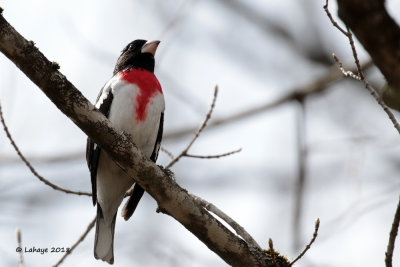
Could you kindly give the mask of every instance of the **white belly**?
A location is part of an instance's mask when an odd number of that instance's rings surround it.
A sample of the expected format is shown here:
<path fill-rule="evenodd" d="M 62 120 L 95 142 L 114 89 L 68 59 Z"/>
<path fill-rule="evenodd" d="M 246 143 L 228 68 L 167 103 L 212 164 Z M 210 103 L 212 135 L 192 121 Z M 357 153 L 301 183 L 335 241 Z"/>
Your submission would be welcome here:
<path fill-rule="evenodd" d="M 146 109 L 147 115 L 143 121 L 138 121 L 136 117 L 136 104 L 137 95 L 140 91 L 136 85 L 126 83 L 120 80 L 114 80 L 111 84 L 111 88 L 113 95 L 113 99 L 109 115 L 109 119 L 112 123 L 115 129 L 126 132 L 132 136 L 133 141 L 142 152 L 149 158 L 153 152 L 158 132 L 161 114 L 164 110 L 164 100 L 163 95 L 159 93 L 150 99 Z M 103 213 L 111 214 L 116 211 L 123 199 L 124 194 L 133 184 L 134 180 L 126 175 L 103 150 L 101 152 L 97 172 L 97 191 L 98 201 L 103 209 Z"/>
<path fill-rule="evenodd" d="M 104 217 L 107 221 L 110 225 L 112 218 L 122 201 L 126 191 L 132 186 L 134 181 L 111 159 L 105 151 L 101 151 L 97 172 L 97 200 L 102 208 L 103 214 L 109 215 Z"/>

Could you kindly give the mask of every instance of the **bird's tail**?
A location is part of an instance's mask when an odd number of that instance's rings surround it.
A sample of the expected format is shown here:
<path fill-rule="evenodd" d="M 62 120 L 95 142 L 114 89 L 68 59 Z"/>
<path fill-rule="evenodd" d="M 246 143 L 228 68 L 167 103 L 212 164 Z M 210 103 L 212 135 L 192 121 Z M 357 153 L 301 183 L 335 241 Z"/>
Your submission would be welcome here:
<path fill-rule="evenodd" d="M 97 204 L 97 208 L 96 229 L 95 237 L 94 252 L 94 256 L 96 259 L 100 259 L 109 263 L 109 264 L 113 264 L 114 260 L 113 250 L 114 234 L 115 225 L 116 219 L 116 213 L 111 222 L 111 223 L 104 218 L 102 210 L 98 202 Z"/>

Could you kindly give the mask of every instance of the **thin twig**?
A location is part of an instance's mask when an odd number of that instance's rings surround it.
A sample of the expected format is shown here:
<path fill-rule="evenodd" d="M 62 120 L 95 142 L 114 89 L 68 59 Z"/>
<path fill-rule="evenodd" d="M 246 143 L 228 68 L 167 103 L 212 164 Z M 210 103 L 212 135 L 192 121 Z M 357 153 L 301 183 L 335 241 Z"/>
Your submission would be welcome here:
<path fill-rule="evenodd" d="M 328 8 L 328 0 L 326 0 L 326 2 L 324 6 L 323 7 L 328 17 L 333 25 L 345 35 L 348 36 L 348 32 L 341 27 L 339 25 L 334 19 L 331 14 Z"/>
<path fill-rule="evenodd" d="M 11 144 L 21 159 L 29 169 L 32 173 L 35 176 L 42 182 L 55 190 L 61 191 L 68 194 L 82 195 L 91 196 L 91 193 L 78 191 L 74 191 L 62 188 L 50 182 L 40 175 L 38 173 L 33 167 L 30 163 L 23 155 L 18 147 L 14 141 L 10 133 L 6 124 L 3 116 L 1 104 L 0 105 L 0 120 L 3 126 L 3 128 Z"/>
<path fill-rule="evenodd" d="M 273 242 L 271 238 L 269 238 L 269 243 L 268 241 L 271 257 L 271 259 L 272 263 L 276 263 L 276 258 L 275 251 L 273 246 Z"/>
<path fill-rule="evenodd" d="M 16 233 L 17 237 L 18 249 L 17 247 L 19 254 L 19 267 L 24 267 L 23 251 L 22 244 L 21 232 L 20 229 L 17 229 Z"/>
<path fill-rule="evenodd" d="M 242 237 L 247 243 L 257 248 L 261 249 L 259 245 L 243 227 L 222 211 L 216 207 L 216 206 L 197 196 L 192 194 L 190 194 L 193 199 L 200 205 L 209 211 L 215 214 L 216 215 L 232 227 L 238 235 Z"/>
<path fill-rule="evenodd" d="M 385 261 L 386 267 L 392 267 L 392 262 L 393 254 L 395 243 L 396 237 L 398 233 L 398 230 L 400 222 L 400 197 L 398 203 L 393 221 L 392 226 L 390 233 L 389 240 L 386 253 L 385 254 Z"/>
<path fill-rule="evenodd" d="M 212 155 L 203 156 L 199 155 L 186 154 L 185 156 L 187 157 L 203 159 L 212 159 L 224 157 L 232 155 L 238 153 L 242 151 L 242 148 L 239 149 L 225 153 L 222 154 Z"/>
<path fill-rule="evenodd" d="M 354 42 L 352 33 L 351 33 L 350 29 L 346 24 L 346 27 L 348 35 L 345 35 L 348 37 L 352 51 L 356 66 L 357 66 L 358 74 L 361 79 L 362 80 L 366 82 L 365 76 L 364 75 L 361 69 L 361 68 Z"/>
<path fill-rule="evenodd" d="M 80 237 L 72 246 L 63 256 L 53 267 L 58 267 L 72 252 L 85 238 L 94 226 L 95 225 L 96 217 L 90 222 L 86 230 Z"/>
<path fill-rule="evenodd" d="M 360 81 L 362 80 L 360 76 L 355 74 L 350 70 L 347 70 L 344 68 L 342 63 L 336 55 L 335 53 L 332 53 L 332 56 L 337 63 L 338 63 L 339 67 L 340 70 L 345 77 L 349 77 L 354 79 L 355 80 Z M 358 72 L 358 69 L 357 70 Z"/>
<path fill-rule="evenodd" d="M 191 147 L 195 141 L 196 141 L 200 134 L 206 126 L 208 122 L 211 117 L 212 113 L 214 109 L 218 93 L 218 86 L 216 85 L 214 89 L 214 96 L 208 113 L 207 114 L 205 119 L 200 127 L 191 141 L 184 151 L 184 153 L 188 153 L 187 152 Z"/>
<path fill-rule="evenodd" d="M 188 151 L 191 147 L 195 141 L 196 141 L 200 134 L 206 126 L 209 120 L 214 109 L 218 93 L 218 86 L 216 85 L 214 89 L 214 96 L 212 102 L 212 103 L 208 112 L 205 119 L 190 142 L 184 150 L 167 165 L 166 168 L 169 168 L 179 161 L 179 159 L 187 155 Z"/>
<path fill-rule="evenodd" d="M 315 241 L 318 235 L 319 225 L 320 227 L 320 221 L 318 217 L 315 223 L 315 228 L 312 239 L 311 240 L 304 250 L 290 263 L 290 267 L 291 266 L 301 258 L 305 255 L 305 254 L 311 247 L 311 246 Z"/>
<path fill-rule="evenodd" d="M 172 159 L 174 159 L 174 155 L 172 153 L 162 146 L 161 145 L 160 150 L 165 153 Z"/>
<path fill-rule="evenodd" d="M 328 8 L 328 0 L 326 0 L 326 4 L 325 4 L 324 8 L 327 14 L 333 25 L 341 31 L 349 40 L 350 45 L 352 50 L 354 60 L 357 67 L 358 75 L 359 79 L 354 77 L 350 75 L 353 79 L 360 80 L 362 81 L 365 87 L 370 93 L 387 114 L 394 126 L 400 135 L 400 126 L 393 114 L 388 107 L 384 102 L 376 90 L 369 84 L 364 75 L 359 61 L 357 52 L 355 46 L 352 33 L 347 25 L 346 26 L 347 31 L 343 30 L 336 22 L 333 18 Z M 343 75 L 348 76 L 348 71 L 343 72 L 344 68 L 341 68 Z M 333 54 L 334 58 L 337 62 L 341 61 Z"/>

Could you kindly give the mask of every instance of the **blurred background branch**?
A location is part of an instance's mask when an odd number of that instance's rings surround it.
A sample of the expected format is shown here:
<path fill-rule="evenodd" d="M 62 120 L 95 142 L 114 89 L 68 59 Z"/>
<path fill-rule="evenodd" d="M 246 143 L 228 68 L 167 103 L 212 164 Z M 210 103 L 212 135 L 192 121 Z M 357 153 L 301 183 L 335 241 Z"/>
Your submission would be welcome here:
<path fill-rule="evenodd" d="M 221 118 L 214 119 L 208 124 L 208 129 L 218 126 L 238 121 L 261 113 L 272 109 L 278 107 L 283 104 L 300 99 L 303 99 L 314 94 L 320 93 L 327 89 L 332 88 L 331 86 L 343 79 L 343 73 L 335 66 L 331 66 L 326 72 L 326 74 L 305 85 L 291 90 L 286 94 L 271 102 L 254 107 L 244 111 L 240 111 L 234 114 Z M 180 138 L 186 135 L 194 133 L 197 128 L 192 126 L 191 126 L 172 132 L 167 132 L 163 138 L 170 139 Z M 361 65 L 362 69 L 366 70 L 374 65 L 369 61 Z M 351 69 L 356 71 L 356 66 Z"/>

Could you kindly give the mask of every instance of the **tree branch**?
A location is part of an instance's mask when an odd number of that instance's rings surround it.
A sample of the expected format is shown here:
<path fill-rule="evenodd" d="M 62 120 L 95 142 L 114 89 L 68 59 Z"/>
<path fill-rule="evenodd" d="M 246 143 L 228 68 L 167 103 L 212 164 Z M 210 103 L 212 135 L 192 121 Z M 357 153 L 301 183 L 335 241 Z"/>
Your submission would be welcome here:
<path fill-rule="evenodd" d="M 188 152 L 191 147 L 197 139 L 206 126 L 211 117 L 212 113 L 214 109 L 218 93 L 218 86 L 216 85 L 214 89 L 214 96 L 209 110 L 206 116 L 206 117 L 200 127 L 196 132 L 194 136 L 187 146 L 178 156 L 173 158 L 170 163 L 167 164 L 166 168 L 169 168 L 179 161 L 179 159 L 187 155 Z"/>
<path fill-rule="evenodd" d="M 238 153 L 242 151 L 242 148 L 239 148 L 239 149 L 224 153 L 220 154 L 212 155 L 197 155 L 187 154 L 184 156 L 188 157 L 202 159 L 218 159 L 218 158 L 230 156 L 234 154 Z"/>
<path fill-rule="evenodd" d="M 318 217 L 315 223 L 315 228 L 312 239 L 310 241 L 302 252 L 291 262 L 290 266 L 291 266 L 306 254 L 306 253 L 311 247 L 311 246 L 315 241 L 318 235 L 319 225 L 320 227 L 320 221 Z"/>
<path fill-rule="evenodd" d="M 393 254 L 395 243 L 396 237 L 398 233 L 398 230 L 400 222 L 400 198 L 399 200 L 394 217 L 392 224 L 392 227 L 390 233 L 389 240 L 386 253 L 385 254 L 385 261 L 386 267 L 392 267 L 392 262 Z"/>
<path fill-rule="evenodd" d="M 170 178 L 164 170 L 145 157 L 128 136 L 116 131 L 108 120 L 67 80 L 65 76 L 58 71 L 58 65 L 51 62 L 30 42 L 25 39 L 0 15 L 0 51 L 4 54 L 50 98 L 52 102 L 84 132 L 100 146 L 132 177 L 156 200 L 161 211 L 173 217 L 203 242 L 210 249 L 220 256 L 225 262 L 233 266 L 274 266 L 266 255 L 258 249 L 251 246 L 230 231 L 192 198 L 185 189 L 181 188 L 174 180 Z"/>

